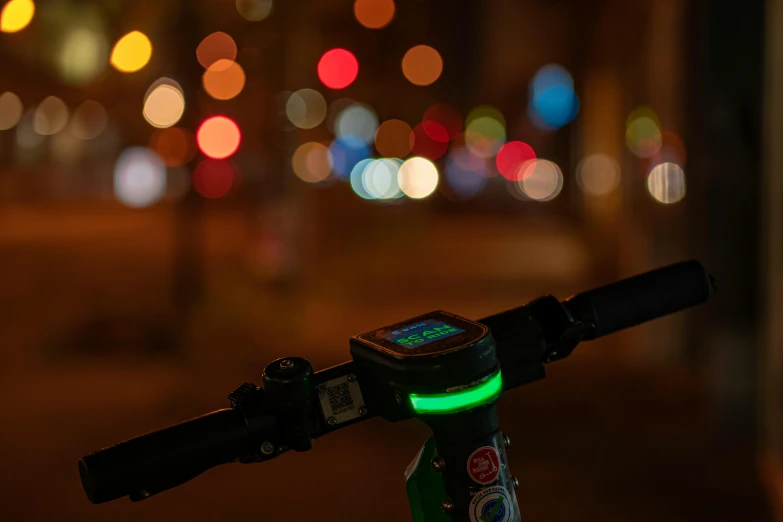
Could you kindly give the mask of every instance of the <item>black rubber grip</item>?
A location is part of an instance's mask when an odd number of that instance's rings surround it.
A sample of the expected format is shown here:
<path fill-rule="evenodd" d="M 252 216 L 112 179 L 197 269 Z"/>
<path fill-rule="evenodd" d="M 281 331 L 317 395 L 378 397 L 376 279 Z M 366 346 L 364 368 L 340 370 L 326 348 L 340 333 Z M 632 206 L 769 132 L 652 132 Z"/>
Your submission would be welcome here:
<path fill-rule="evenodd" d="M 248 450 L 250 442 L 247 428 L 241 414 L 231 409 L 222 409 L 194 419 L 117 444 L 82 457 L 79 461 L 79 470 L 83 487 L 90 501 L 96 504 L 105 502 L 129 495 L 132 500 L 139 500 L 158 492 L 178 485 L 217 465 L 233 461 Z"/>
<path fill-rule="evenodd" d="M 715 289 L 712 277 L 698 261 L 693 260 L 679 263 L 652 271 L 573 296 L 564 303 L 575 319 L 591 323 L 596 327 L 586 339 L 592 339 L 691 307 L 704 302 L 711 296 Z"/>

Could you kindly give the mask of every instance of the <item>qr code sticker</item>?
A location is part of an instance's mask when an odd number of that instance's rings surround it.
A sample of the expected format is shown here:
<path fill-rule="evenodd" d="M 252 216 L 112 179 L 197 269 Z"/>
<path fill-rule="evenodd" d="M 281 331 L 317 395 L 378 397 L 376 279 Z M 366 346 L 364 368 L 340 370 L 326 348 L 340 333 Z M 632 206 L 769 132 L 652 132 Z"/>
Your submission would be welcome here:
<path fill-rule="evenodd" d="M 355 407 L 348 381 L 343 383 L 327 388 L 326 392 L 333 415 L 337 415 L 351 410 Z"/>

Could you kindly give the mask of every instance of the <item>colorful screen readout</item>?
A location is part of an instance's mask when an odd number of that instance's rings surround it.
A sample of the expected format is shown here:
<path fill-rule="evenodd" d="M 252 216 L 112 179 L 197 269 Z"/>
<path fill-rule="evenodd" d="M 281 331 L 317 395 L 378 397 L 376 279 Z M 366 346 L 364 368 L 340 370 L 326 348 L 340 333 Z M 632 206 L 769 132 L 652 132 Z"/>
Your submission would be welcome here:
<path fill-rule="evenodd" d="M 424 345 L 464 332 L 464 330 L 435 319 L 425 319 L 416 323 L 396 329 L 384 335 L 385 338 L 401 346 L 408 348 L 413 348 Z"/>

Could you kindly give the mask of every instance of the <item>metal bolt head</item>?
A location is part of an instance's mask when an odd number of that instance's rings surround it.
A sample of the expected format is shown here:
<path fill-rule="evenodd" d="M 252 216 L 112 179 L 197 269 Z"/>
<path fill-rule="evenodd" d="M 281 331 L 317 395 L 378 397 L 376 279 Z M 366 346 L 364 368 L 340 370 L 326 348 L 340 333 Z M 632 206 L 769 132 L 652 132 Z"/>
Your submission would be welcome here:
<path fill-rule="evenodd" d="M 317 386 L 317 391 L 320 392 L 324 392 L 326 389 L 326 385 L 323 383 L 322 383 Z"/>
<path fill-rule="evenodd" d="M 262 454 L 266 455 L 270 455 L 274 453 L 275 448 L 273 444 L 271 442 L 265 441 L 264 441 L 261 446 L 261 450 Z"/>
<path fill-rule="evenodd" d="M 330 417 L 327 419 L 327 423 L 331 426 L 332 426 L 336 425 L 337 421 L 338 420 L 334 417 Z"/>
<path fill-rule="evenodd" d="M 367 415 L 368 411 L 366 407 L 365 406 L 361 406 L 358 411 L 360 415 L 365 416 L 363 415 Z"/>
<path fill-rule="evenodd" d="M 445 512 L 449 512 L 453 510 L 454 509 L 454 505 L 452 501 L 449 499 L 445 499 L 441 504 L 441 509 Z"/>
<path fill-rule="evenodd" d="M 510 447 L 511 443 L 510 438 L 506 435 L 504 435 L 503 438 L 505 448 L 507 449 Z"/>
<path fill-rule="evenodd" d="M 290 369 L 294 367 L 294 362 L 288 359 L 284 359 L 280 361 L 279 366 L 282 369 Z"/>
<path fill-rule="evenodd" d="M 444 459 L 437 457 L 432 460 L 431 465 L 434 471 L 439 472 L 443 471 L 445 468 L 446 464 L 444 460 Z"/>
<path fill-rule="evenodd" d="M 511 478 L 514 489 L 517 490 L 519 487 L 519 480 L 514 476 L 511 477 Z"/>
<path fill-rule="evenodd" d="M 355 382 L 357 379 L 356 375 L 352 374 L 349 374 L 348 377 L 348 381 L 351 382 Z"/>
<path fill-rule="evenodd" d="M 401 404 L 402 402 L 402 398 L 400 394 L 399 393 L 395 393 L 395 399 L 398 404 Z"/>

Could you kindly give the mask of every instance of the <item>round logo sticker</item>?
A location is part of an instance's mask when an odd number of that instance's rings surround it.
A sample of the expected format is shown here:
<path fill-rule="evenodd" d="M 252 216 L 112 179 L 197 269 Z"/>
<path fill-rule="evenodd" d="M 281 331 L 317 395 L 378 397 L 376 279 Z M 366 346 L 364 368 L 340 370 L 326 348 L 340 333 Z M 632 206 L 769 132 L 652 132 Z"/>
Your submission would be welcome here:
<path fill-rule="evenodd" d="M 481 485 L 488 485 L 495 481 L 498 477 L 500 470 L 500 460 L 497 450 L 491 446 L 484 446 L 474 451 L 468 459 L 467 466 L 468 473 L 472 480 Z"/>
<path fill-rule="evenodd" d="M 508 491 L 503 486 L 495 486 L 483 490 L 476 494 L 471 501 L 469 508 L 469 514 L 471 522 L 509 522 L 512 518 L 512 507 Z"/>

